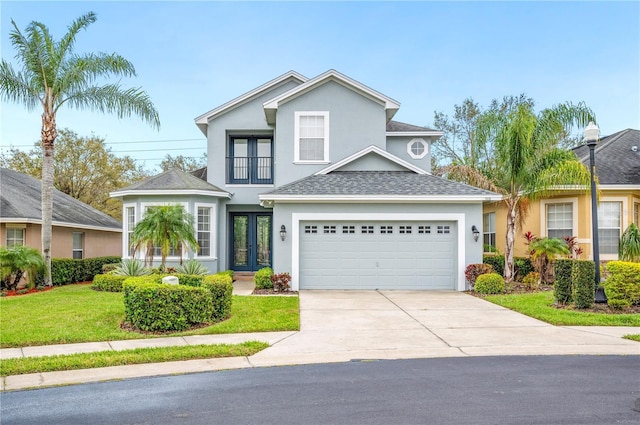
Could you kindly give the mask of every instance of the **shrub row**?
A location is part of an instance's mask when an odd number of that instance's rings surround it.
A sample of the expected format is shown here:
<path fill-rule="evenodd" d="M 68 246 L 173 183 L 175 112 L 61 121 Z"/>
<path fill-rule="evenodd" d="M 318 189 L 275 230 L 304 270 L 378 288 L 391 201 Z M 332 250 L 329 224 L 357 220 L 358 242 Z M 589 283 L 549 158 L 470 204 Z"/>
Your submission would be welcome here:
<path fill-rule="evenodd" d="M 560 304 L 567 304 L 572 302 L 572 273 L 573 259 L 556 259 L 553 264 L 555 277 L 554 286 L 554 299 Z"/>
<path fill-rule="evenodd" d="M 232 278 L 226 273 L 219 273 L 214 275 L 202 276 L 199 282 L 191 275 L 178 275 L 179 281 L 187 277 L 189 283 L 197 284 L 166 285 L 160 283 L 163 275 L 154 275 L 134 277 L 128 277 L 123 284 L 126 321 L 139 329 L 146 331 L 180 331 L 196 324 L 217 322 L 227 318 L 231 315 L 232 295 Z"/>
<path fill-rule="evenodd" d="M 515 280 L 520 281 L 531 272 L 535 271 L 530 259 L 527 257 L 514 257 L 515 273 Z M 483 263 L 491 265 L 497 274 L 504 275 L 504 269 L 505 259 L 504 255 L 483 255 Z"/>
<path fill-rule="evenodd" d="M 640 305 L 640 263 L 627 262 L 621 261 L 609 261 L 606 266 L 609 276 L 604 284 L 605 293 L 609 305 L 614 308 L 625 308 L 634 305 Z"/>
<path fill-rule="evenodd" d="M 592 306 L 595 300 L 595 265 L 594 261 L 588 260 L 573 260 L 571 280 L 572 282 L 572 298 L 577 308 L 588 308 Z"/>
<path fill-rule="evenodd" d="M 101 291 L 112 292 L 122 292 L 123 283 L 129 276 L 120 276 L 108 274 L 98 274 L 94 276 L 92 289 Z"/>
<path fill-rule="evenodd" d="M 53 258 L 51 268 L 52 282 L 54 286 L 60 286 L 78 282 L 92 281 L 95 275 L 103 273 L 103 265 L 108 264 L 116 263 L 120 262 L 121 258 L 116 256 L 99 257 L 82 259 Z M 44 282 L 44 274 L 40 274 L 36 279 L 37 284 L 40 285 Z"/>

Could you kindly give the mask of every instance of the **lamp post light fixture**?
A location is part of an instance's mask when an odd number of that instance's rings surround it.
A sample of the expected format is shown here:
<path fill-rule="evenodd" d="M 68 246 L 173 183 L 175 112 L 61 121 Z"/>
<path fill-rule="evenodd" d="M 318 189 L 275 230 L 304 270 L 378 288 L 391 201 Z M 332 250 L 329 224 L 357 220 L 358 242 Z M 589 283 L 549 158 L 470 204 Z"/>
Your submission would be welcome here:
<path fill-rule="evenodd" d="M 585 140 L 590 152 L 591 197 L 592 233 L 592 244 L 593 260 L 595 264 L 595 303 L 603 303 L 607 301 L 604 289 L 600 284 L 601 277 L 600 272 L 599 238 L 598 229 L 597 195 L 596 190 L 595 148 L 599 137 L 599 127 L 590 121 L 584 132 Z"/>

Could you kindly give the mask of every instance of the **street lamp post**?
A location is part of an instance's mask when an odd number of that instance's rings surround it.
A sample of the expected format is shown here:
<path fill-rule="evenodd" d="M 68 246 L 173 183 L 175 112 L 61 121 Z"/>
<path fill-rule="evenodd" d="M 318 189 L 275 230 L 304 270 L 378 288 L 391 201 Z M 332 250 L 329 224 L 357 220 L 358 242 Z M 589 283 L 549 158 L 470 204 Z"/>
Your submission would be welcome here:
<path fill-rule="evenodd" d="M 600 284 L 601 279 L 600 272 L 599 238 L 598 225 L 597 203 L 596 182 L 595 155 L 595 147 L 598 141 L 599 135 L 599 128 L 591 121 L 584 132 L 586 143 L 589 148 L 590 154 L 591 193 L 592 236 L 592 241 L 593 259 L 595 263 L 595 301 L 598 303 L 603 303 L 607 301 L 604 289 Z"/>

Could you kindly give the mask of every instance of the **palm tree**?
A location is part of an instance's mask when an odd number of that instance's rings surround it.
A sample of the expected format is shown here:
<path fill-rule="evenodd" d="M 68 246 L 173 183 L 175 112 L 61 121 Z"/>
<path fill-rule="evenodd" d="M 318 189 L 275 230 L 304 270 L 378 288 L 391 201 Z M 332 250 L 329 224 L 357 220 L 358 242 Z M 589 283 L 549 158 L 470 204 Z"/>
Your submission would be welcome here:
<path fill-rule="evenodd" d="M 194 234 L 194 220 L 193 216 L 187 213 L 181 205 L 165 205 L 148 208 L 142 220 L 136 224 L 132 235 L 131 244 L 136 252 L 143 247 L 146 251 L 144 259 L 149 260 L 149 265 L 152 265 L 154 248 L 159 246 L 162 259 L 161 266 L 164 270 L 166 262 L 166 257 L 170 254 L 171 248 L 180 249 L 185 246 L 194 250 L 200 249 Z M 179 254 L 182 260 L 182 249 Z"/>
<path fill-rule="evenodd" d="M 24 275 L 26 273 L 30 283 L 33 284 L 38 273 L 43 269 L 44 265 L 42 256 L 38 250 L 25 246 L 15 246 L 7 248 L 0 246 L 0 275 L 1 287 L 11 290 L 16 288 Z"/>
<path fill-rule="evenodd" d="M 156 128 L 160 125 L 157 111 L 146 93 L 139 88 L 123 88 L 119 83 L 101 84 L 103 79 L 111 77 L 128 77 L 136 75 L 134 67 L 129 61 L 117 54 L 96 53 L 76 54 L 74 48 L 77 34 L 96 21 L 96 16 L 92 11 L 71 22 L 66 34 L 59 40 L 54 40 L 47 26 L 37 21 L 30 22 L 23 34 L 12 19 L 13 29 L 10 34 L 11 43 L 16 51 L 16 59 L 22 68 L 17 72 L 10 63 L 2 59 L 0 66 L 0 95 L 6 100 L 21 103 L 29 110 L 42 109 L 41 141 L 43 150 L 42 183 L 42 250 L 45 261 L 45 285 L 51 285 L 51 259 L 52 201 L 54 166 L 53 159 L 54 145 L 57 135 L 56 113 L 64 105 L 78 109 L 88 109 L 101 112 L 115 113 L 120 119 L 135 114 Z"/>
<path fill-rule="evenodd" d="M 635 223 L 631 223 L 622 234 L 619 246 L 619 261 L 640 262 L 640 232 Z"/>
<path fill-rule="evenodd" d="M 558 142 L 571 132 L 573 126 L 582 127 L 595 120 L 593 112 L 583 104 L 575 105 L 568 103 L 558 105 L 535 114 L 532 101 L 522 101 L 514 104 L 507 108 L 493 108 L 479 116 L 476 136 L 480 146 L 487 146 L 492 153 L 493 161 L 477 168 L 461 165 L 453 165 L 442 168 L 440 172 L 446 174 L 450 178 L 499 193 L 503 195 L 503 201 L 507 208 L 507 220 L 504 277 L 507 282 L 513 281 L 515 275 L 514 256 L 514 244 L 516 232 L 516 224 L 521 224 L 528 212 L 532 200 L 557 192 L 558 186 L 575 185 L 587 191 L 590 180 L 589 170 L 571 152 L 558 148 Z"/>
<path fill-rule="evenodd" d="M 565 241 L 557 238 L 552 238 L 544 237 L 533 241 L 529 246 L 533 263 L 543 282 L 549 284 L 553 282 L 554 277 L 553 272 L 552 261 L 557 257 L 562 255 L 566 256 L 571 254 L 569 247 Z"/>

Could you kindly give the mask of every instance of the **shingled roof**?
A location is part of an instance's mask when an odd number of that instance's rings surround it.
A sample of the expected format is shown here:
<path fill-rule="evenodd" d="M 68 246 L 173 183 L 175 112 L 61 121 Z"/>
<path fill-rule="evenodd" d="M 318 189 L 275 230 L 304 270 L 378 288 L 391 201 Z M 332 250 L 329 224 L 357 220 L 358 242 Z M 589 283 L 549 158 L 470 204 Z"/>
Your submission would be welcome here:
<path fill-rule="evenodd" d="M 280 187 L 260 196 L 261 200 L 292 198 L 325 197 L 371 197 L 375 198 L 384 197 L 422 197 L 430 199 L 445 199 L 454 200 L 458 199 L 497 200 L 501 199 L 499 194 L 431 175 L 399 171 L 335 171 L 324 175 L 313 175 Z"/>
<path fill-rule="evenodd" d="M 596 172 L 598 176 L 600 184 L 609 185 L 636 185 L 640 184 L 640 130 L 627 129 L 602 138 L 599 142 L 595 149 Z M 574 153 L 585 165 L 589 166 L 589 149 L 587 145 L 582 145 L 573 149 Z"/>
<path fill-rule="evenodd" d="M 129 194 L 142 193 L 147 194 L 157 192 L 158 194 L 179 192 L 190 193 L 198 192 L 215 196 L 230 197 L 230 193 L 191 174 L 176 168 L 173 168 L 165 172 L 145 179 L 122 189 L 115 191 L 110 194 L 113 197 L 123 196 Z"/>
<path fill-rule="evenodd" d="M 42 214 L 41 205 L 41 182 L 33 177 L 5 168 L 0 168 L 0 221 L 7 222 L 22 222 L 41 223 Z M 103 228 L 111 230 L 121 230 L 121 223 L 108 215 L 58 190 L 54 189 L 53 194 L 53 209 L 52 220 L 54 225 L 66 224 L 74 227 Z"/>
<path fill-rule="evenodd" d="M 390 120 L 386 126 L 386 132 L 418 132 L 435 131 L 439 131 L 428 127 L 423 127 L 414 125 L 392 120 Z"/>

